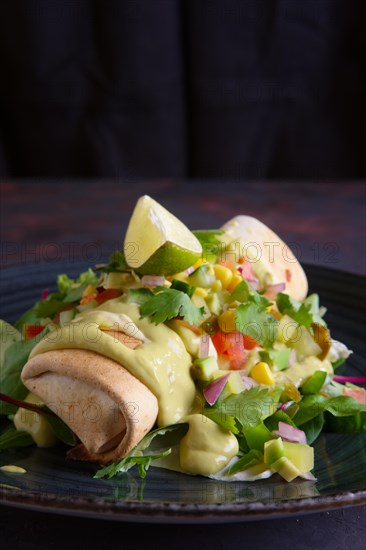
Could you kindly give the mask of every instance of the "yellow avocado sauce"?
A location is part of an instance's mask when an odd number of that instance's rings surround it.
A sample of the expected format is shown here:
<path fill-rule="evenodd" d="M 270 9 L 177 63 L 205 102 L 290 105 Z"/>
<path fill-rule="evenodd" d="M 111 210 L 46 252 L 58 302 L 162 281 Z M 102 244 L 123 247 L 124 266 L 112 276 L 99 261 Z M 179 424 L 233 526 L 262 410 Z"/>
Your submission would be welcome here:
<path fill-rule="evenodd" d="M 182 470 L 192 474 L 210 475 L 222 469 L 238 452 L 238 444 L 234 435 L 202 415 L 197 413 L 197 398 L 195 385 L 190 373 L 192 360 L 181 339 L 176 332 L 164 324 L 155 325 L 147 319 L 141 319 L 138 306 L 132 303 L 127 303 L 123 297 L 107 301 L 98 307 L 80 314 L 69 324 L 50 333 L 34 347 L 30 357 L 49 351 L 60 349 L 83 349 L 93 351 L 118 362 L 147 386 L 158 399 L 159 409 L 157 424 L 161 427 L 181 421 L 188 422 L 189 428 L 180 445 L 180 459 Z M 139 339 L 143 342 L 133 350 L 117 339 L 103 331 L 112 331 L 121 330 L 132 337 Z"/>

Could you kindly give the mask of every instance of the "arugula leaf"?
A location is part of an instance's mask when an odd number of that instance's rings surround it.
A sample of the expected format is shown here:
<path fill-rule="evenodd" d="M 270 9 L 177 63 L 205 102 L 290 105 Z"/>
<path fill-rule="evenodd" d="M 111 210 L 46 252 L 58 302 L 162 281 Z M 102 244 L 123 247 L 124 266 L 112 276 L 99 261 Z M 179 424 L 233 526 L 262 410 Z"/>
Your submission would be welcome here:
<path fill-rule="evenodd" d="M 49 414 L 45 414 L 47 421 L 51 426 L 57 438 L 61 441 L 67 445 L 71 446 L 75 446 L 75 438 L 74 434 L 70 428 L 63 421 L 60 417 L 54 416 Z M 47 411 L 47 407 L 43 407 L 46 409 Z"/>
<path fill-rule="evenodd" d="M 96 285 L 98 282 L 98 278 L 95 272 L 90 268 L 86 271 L 81 273 L 77 279 L 73 279 L 69 278 L 66 274 L 62 274 L 58 275 L 57 280 L 57 285 L 58 289 L 61 294 L 66 294 L 72 290 L 83 285 L 87 286 L 89 284 Z"/>
<path fill-rule="evenodd" d="M 280 409 L 264 420 L 264 423 L 269 430 L 272 431 L 278 430 L 278 424 L 280 421 L 290 425 L 294 427 L 296 427 L 295 423 L 293 421 L 289 415 L 284 411 Z"/>
<path fill-rule="evenodd" d="M 307 443 L 310 444 L 314 442 L 317 438 L 321 432 L 324 426 L 324 416 L 325 415 L 321 414 L 308 421 L 301 425 L 301 430 L 305 432 L 306 436 Z"/>
<path fill-rule="evenodd" d="M 348 396 L 340 396 L 328 398 L 319 394 L 303 396 L 303 399 L 298 403 L 299 408 L 293 418 L 293 420 L 298 427 L 326 411 L 337 417 L 348 416 L 355 415 L 362 412 L 366 413 L 366 405 L 361 404 L 352 397 Z"/>
<path fill-rule="evenodd" d="M 189 323 L 193 325 L 198 325 L 203 316 L 204 312 L 204 307 L 199 308 L 192 303 L 188 295 L 178 290 L 162 287 L 157 287 L 157 293 L 151 298 L 143 303 L 140 309 L 141 318 L 150 317 L 153 323 L 157 325 L 173 318 L 177 317 L 181 317 Z"/>
<path fill-rule="evenodd" d="M 21 340 L 22 336 L 20 332 L 14 327 L 10 324 L 3 320 L 0 320 L 0 372 L 4 362 L 6 350 L 15 342 Z"/>
<path fill-rule="evenodd" d="M 261 309 L 253 302 L 249 302 L 240 305 L 237 309 L 235 316 L 235 323 L 238 330 L 240 332 L 251 337 L 266 348 L 270 348 L 275 340 L 277 335 L 277 331 L 278 321 L 265 311 Z"/>
<path fill-rule="evenodd" d="M 29 445 L 34 445 L 34 441 L 30 434 L 24 431 L 15 429 L 12 425 L 8 429 L 3 432 L 0 436 L 0 450 L 22 447 L 31 446 Z"/>
<path fill-rule="evenodd" d="M 276 303 L 279 310 L 281 314 L 286 314 L 294 320 L 300 325 L 305 326 L 312 334 L 312 328 L 311 326 L 314 321 L 313 315 L 310 310 L 312 304 L 303 302 L 302 304 L 287 294 L 283 293 L 279 293 L 276 298 Z"/>
<path fill-rule="evenodd" d="M 29 354 L 37 343 L 49 332 L 49 328 L 47 326 L 40 334 L 33 338 L 28 340 L 22 340 L 15 342 L 6 350 L 5 354 L 3 367 L 0 374 L 0 384 L 2 392 L 12 397 L 22 400 L 25 398 L 29 391 L 23 384 L 20 378 L 20 375 L 23 368 L 28 359 Z M 2 402 L 0 404 L 0 414 L 8 415 L 16 412 L 17 408 L 13 405 Z"/>
<path fill-rule="evenodd" d="M 27 324 L 39 324 L 40 320 L 46 318 L 52 318 L 58 313 L 64 309 L 66 305 L 79 302 L 86 287 L 90 284 L 98 285 L 98 278 L 95 272 L 89 268 L 88 270 L 80 274 L 76 280 L 70 278 L 65 274 L 60 274 L 57 279 L 58 291 L 51 293 L 44 299 L 38 301 L 28 310 L 21 316 L 15 324 L 15 326 L 19 331 Z"/>
<path fill-rule="evenodd" d="M 139 442 L 137 446 L 133 449 L 123 458 L 97 471 L 94 477 L 99 478 L 107 477 L 109 479 L 120 472 L 125 472 L 136 465 L 138 465 L 140 477 L 144 478 L 149 467 L 152 461 L 169 455 L 171 452 L 171 447 L 177 444 L 186 432 L 188 428 L 188 423 L 180 423 L 161 428 L 159 428 L 150 432 Z"/>

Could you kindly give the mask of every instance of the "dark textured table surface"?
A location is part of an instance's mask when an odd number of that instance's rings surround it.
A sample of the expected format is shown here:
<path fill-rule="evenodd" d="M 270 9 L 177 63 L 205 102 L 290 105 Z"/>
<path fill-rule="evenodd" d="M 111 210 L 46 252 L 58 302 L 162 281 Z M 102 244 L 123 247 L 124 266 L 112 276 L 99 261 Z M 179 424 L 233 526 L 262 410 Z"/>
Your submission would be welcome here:
<path fill-rule="evenodd" d="M 1 263 L 4 267 L 33 265 L 81 258 L 94 263 L 106 258 L 112 250 L 119 247 L 132 209 L 138 197 L 147 192 L 193 228 L 216 228 L 236 214 L 248 214 L 261 219 L 290 244 L 298 258 L 305 263 L 325 266 L 364 275 L 366 270 L 366 187 L 364 182 L 275 183 L 230 181 L 202 182 L 167 181 L 145 182 L 132 180 L 128 181 L 54 182 L 2 182 L 0 187 L 1 227 Z M 110 548 L 158 548 L 168 545 L 173 548 L 238 548 L 244 546 L 255 549 L 361 549 L 365 543 L 365 505 L 285 518 L 223 525 L 183 525 L 135 524 L 49 514 L 0 506 L 1 538 L 5 548 L 23 549 L 60 548 L 98 548 L 104 545 Z"/>

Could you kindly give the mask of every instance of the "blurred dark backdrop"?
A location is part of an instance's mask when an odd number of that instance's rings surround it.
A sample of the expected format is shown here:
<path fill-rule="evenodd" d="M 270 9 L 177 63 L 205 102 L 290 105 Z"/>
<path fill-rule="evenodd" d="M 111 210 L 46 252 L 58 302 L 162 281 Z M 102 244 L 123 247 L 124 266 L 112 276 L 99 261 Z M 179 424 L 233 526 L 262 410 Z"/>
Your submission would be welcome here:
<path fill-rule="evenodd" d="M 363 178 L 366 173 L 366 0 L 4 0 L 0 2 L 0 175 L 12 177 L 135 177 L 318 178 Z"/>

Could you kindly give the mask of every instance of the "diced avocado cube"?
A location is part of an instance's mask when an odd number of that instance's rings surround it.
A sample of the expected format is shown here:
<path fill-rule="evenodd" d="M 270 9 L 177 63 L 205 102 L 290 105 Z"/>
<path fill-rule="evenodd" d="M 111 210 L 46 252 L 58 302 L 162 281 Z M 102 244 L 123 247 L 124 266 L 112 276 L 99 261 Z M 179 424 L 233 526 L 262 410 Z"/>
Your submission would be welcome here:
<path fill-rule="evenodd" d="M 214 374 L 218 369 L 217 359 L 212 356 L 207 356 L 209 357 L 195 359 L 191 367 L 191 374 L 194 379 L 208 381 L 212 379 Z"/>
<path fill-rule="evenodd" d="M 216 279 L 214 270 L 211 264 L 203 264 L 196 269 L 189 275 L 188 279 L 188 283 L 196 287 L 210 288 Z"/>
<path fill-rule="evenodd" d="M 283 441 L 283 444 L 285 455 L 302 473 L 306 473 L 313 469 L 314 465 L 314 448 L 306 444 Z"/>
<path fill-rule="evenodd" d="M 217 293 L 211 293 L 206 297 L 206 301 L 207 305 L 211 312 L 213 314 L 218 316 L 220 314 L 222 307 L 222 303 L 221 305 L 220 299 Z"/>
<path fill-rule="evenodd" d="M 285 455 L 285 453 L 282 438 L 277 438 L 264 442 L 264 463 L 271 465 L 279 459 Z"/>
<path fill-rule="evenodd" d="M 287 315 L 283 315 L 278 324 L 277 340 L 281 342 L 286 343 L 291 342 L 294 337 L 299 326 L 297 322 Z"/>
<path fill-rule="evenodd" d="M 222 393 L 222 398 L 224 399 L 229 396 L 233 394 L 238 394 L 245 390 L 245 385 L 241 377 L 239 372 L 235 371 L 231 371 L 228 379 Z M 223 369 L 218 369 L 215 373 L 214 371 L 212 378 L 216 379 L 229 373 L 228 371 Z"/>
<path fill-rule="evenodd" d="M 286 481 L 290 482 L 301 474 L 301 472 L 287 457 L 283 456 L 273 463 L 270 464 L 271 468 L 284 478 Z"/>
<path fill-rule="evenodd" d="M 245 390 L 245 385 L 241 377 L 239 372 L 235 371 L 233 371 L 230 375 L 225 388 L 228 393 L 231 394 L 238 394 Z"/>
<path fill-rule="evenodd" d="M 293 342 L 288 343 L 295 349 L 297 357 L 301 360 L 302 358 L 310 356 L 318 356 L 322 352 L 322 348 L 316 343 L 313 337 L 307 329 L 303 326 L 299 326 L 296 334 L 293 335 Z"/>

